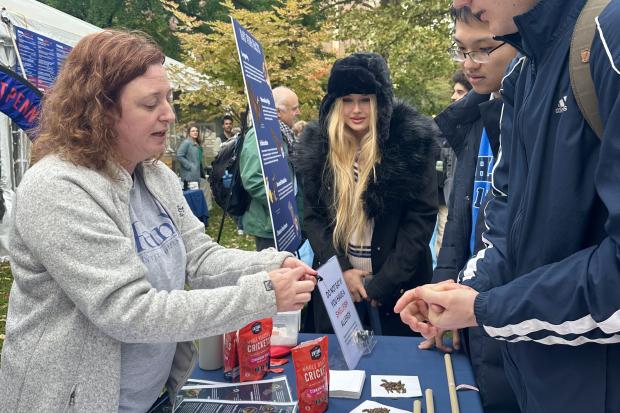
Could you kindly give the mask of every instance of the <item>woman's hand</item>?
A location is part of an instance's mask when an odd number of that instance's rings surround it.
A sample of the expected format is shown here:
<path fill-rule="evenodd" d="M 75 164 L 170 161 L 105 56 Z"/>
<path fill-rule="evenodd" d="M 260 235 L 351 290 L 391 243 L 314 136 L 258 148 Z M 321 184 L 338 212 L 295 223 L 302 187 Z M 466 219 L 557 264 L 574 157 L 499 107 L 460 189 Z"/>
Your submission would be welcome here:
<path fill-rule="evenodd" d="M 348 288 L 354 302 L 360 302 L 363 300 L 367 300 L 368 297 L 365 289 L 363 283 L 364 278 L 368 273 L 364 271 L 356 269 L 348 269 L 350 270 L 344 271 L 343 276 Z"/>
<path fill-rule="evenodd" d="M 282 268 L 274 270 L 268 273 L 276 296 L 276 304 L 278 312 L 291 311 L 296 311 L 302 309 L 305 303 L 309 302 L 311 298 L 311 293 L 315 287 L 316 281 L 315 277 L 306 274 L 306 270 L 307 266 L 298 266 L 294 269 L 288 268 Z M 307 279 L 308 276 L 313 279 Z"/>
<path fill-rule="evenodd" d="M 294 257 L 288 257 L 282 262 L 281 268 L 288 268 L 290 269 L 303 268 L 305 273 L 304 279 L 313 281 L 316 285 L 317 278 L 316 280 L 317 271 L 312 268 L 302 261 Z"/>

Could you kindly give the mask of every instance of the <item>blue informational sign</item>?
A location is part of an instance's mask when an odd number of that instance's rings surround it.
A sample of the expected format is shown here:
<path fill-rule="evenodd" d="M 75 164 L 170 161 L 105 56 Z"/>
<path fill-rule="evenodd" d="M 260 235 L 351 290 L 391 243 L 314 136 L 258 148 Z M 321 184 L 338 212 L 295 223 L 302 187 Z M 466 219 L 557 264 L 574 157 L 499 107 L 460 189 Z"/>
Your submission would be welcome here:
<path fill-rule="evenodd" d="M 56 78 L 65 59 L 72 49 L 71 47 L 47 37 L 20 27 L 16 27 L 16 42 L 28 80 L 31 83 L 37 88 L 44 91 L 48 89 L 53 83 Z"/>
<path fill-rule="evenodd" d="M 0 111 L 10 118 L 22 129 L 27 132 L 36 125 L 40 110 L 40 102 L 42 93 L 25 79 L 9 69 L 0 65 Z"/>
<path fill-rule="evenodd" d="M 301 231 L 295 196 L 295 184 L 290 172 L 288 165 L 279 126 L 279 121 L 271 88 L 268 81 L 264 55 L 261 44 L 244 28 L 235 19 L 231 19 L 233 26 L 247 96 L 256 134 L 261 164 L 276 247 L 280 251 L 294 252 L 299 248 L 301 241 Z"/>

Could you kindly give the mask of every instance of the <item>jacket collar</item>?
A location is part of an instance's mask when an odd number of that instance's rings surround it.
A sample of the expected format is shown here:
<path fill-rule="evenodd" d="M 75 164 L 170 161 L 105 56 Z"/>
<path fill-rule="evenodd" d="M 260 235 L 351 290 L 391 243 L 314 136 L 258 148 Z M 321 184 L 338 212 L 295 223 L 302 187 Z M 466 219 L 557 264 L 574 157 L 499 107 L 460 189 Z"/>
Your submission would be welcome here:
<path fill-rule="evenodd" d="M 481 94 L 471 91 L 465 97 L 449 106 L 436 117 L 435 121 L 442 133 L 442 135 L 448 142 L 453 149 L 458 150 L 464 142 L 473 126 L 474 123 L 481 120 L 482 126 L 486 128 L 494 156 L 497 156 L 499 146 L 500 124 L 500 119 L 502 107 L 502 97 L 491 99 L 489 94 Z"/>
<path fill-rule="evenodd" d="M 483 124 L 487 132 L 493 154 L 496 158 L 498 156 L 500 136 L 500 121 L 503 104 L 501 96 L 487 101 L 480 104 L 479 108 Z"/>
<path fill-rule="evenodd" d="M 481 94 L 471 91 L 464 97 L 458 101 L 453 103 L 435 117 L 435 121 L 444 136 L 452 146 L 455 138 L 460 141 L 470 131 L 468 126 L 479 120 L 481 115 L 479 105 L 489 100 L 490 95 L 486 94 Z"/>
<path fill-rule="evenodd" d="M 123 167 L 118 163 L 110 159 L 107 164 L 108 171 L 110 171 L 109 176 L 113 176 L 114 187 L 122 194 L 127 197 L 133 186 L 134 180 L 132 175 Z M 140 163 L 135 167 L 134 173 L 140 173 L 148 187 L 148 185 L 152 179 L 150 165 L 157 161 L 149 160 Z"/>
<path fill-rule="evenodd" d="M 513 18 L 520 33 L 495 37 L 499 40 L 505 41 L 516 47 L 535 62 L 541 62 L 547 54 L 551 51 L 556 40 L 568 30 L 572 30 L 581 10 L 587 0 L 541 0 L 531 10 Z"/>

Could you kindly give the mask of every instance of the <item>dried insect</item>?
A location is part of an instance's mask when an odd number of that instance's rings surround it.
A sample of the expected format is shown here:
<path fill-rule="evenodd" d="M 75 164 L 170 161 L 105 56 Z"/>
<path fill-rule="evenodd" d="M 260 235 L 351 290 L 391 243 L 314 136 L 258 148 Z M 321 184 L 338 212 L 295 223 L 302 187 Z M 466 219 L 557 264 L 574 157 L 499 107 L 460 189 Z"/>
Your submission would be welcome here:
<path fill-rule="evenodd" d="M 383 382 L 380 386 L 385 388 L 385 390 L 389 393 L 399 393 L 403 394 L 406 393 L 406 389 L 405 384 L 400 381 L 396 382 L 391 382 L 384 379 L 380 380 Z"/>

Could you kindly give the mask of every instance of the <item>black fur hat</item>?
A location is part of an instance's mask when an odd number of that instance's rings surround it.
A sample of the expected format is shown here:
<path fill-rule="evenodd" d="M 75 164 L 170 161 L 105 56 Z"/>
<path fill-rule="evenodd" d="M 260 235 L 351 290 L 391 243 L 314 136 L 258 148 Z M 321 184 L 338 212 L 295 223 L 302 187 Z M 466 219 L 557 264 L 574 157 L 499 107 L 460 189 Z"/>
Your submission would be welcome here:
<path fill-rule="evenodd" d="M 320 109 L 320 122 L 326 128 L 327 117 L 334 102 L 337 98 L 353 93 L 362 94 L 375 94 L 377 99 L 378 113 L 378 123 L 379 139 L 386 140 L 389 135 L 389 128 L 393 107 L 393 92 L 387 65 L 383 57 L 375 53 L 366 52 L 352 54 L 335 62 L 332 68 L 328 82 L 327 95 L 323 98 Z"/>

